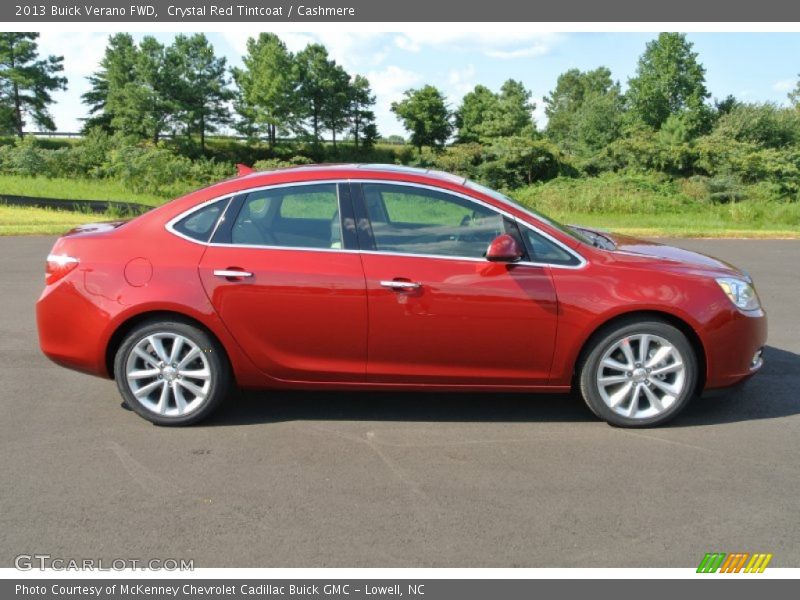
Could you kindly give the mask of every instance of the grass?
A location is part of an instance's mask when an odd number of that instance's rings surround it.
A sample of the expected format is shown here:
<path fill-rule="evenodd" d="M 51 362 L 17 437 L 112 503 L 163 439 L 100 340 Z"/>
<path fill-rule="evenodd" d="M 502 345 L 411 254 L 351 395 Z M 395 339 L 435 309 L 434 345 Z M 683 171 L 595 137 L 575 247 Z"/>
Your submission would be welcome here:
<path fill-rule="evenodd" d="M 0 205 L 0 235 L 59 235 L 78 225 L 86 223 L 113 219 L 110 216 L 77 212 L 66 210 L 58 210 Z"/>
<path fill-rule="evenodd" d="M 120 182 L 110 180 L 67 178 L 52 178 L 6 175 L 0 175 L 0 194 L 27 196 L 72 200 L 111 200 L 137 203 L 154 206 L 164 203 L 169 199 L 154 195 L 129 192 Z"/>
<path fill-rule="evenodd" d="M 719 203 L 711 201 L 711 193 L 705 183 L 691 180 L 670 180 L 651 175 L 633 176 L 608 174 L 595 178 L 573 179 L 558 179 L 514 191 L 511 195 L 522 204 L 533 208 L 561 222 L 579 224 L 640 236 L 772 238 L 800 238 L 800 202 L 775 199 L 764 192 L 764 187 L 757 184 L 743 189 L 743 199 L 737 202 Z"/>
<path fill-rule="evenodd" d="M 638 237 L 712 238 L 755 238 L 800 239 L 800 228 L 787 226 L 783 227 L 762 222 L 749 224 L 733 222 L 713 214 L 699 212 L 664 215 L 609 214 L 565 213 L 549 213 L 553 218 L 563 223 L 587 226 Z"/>

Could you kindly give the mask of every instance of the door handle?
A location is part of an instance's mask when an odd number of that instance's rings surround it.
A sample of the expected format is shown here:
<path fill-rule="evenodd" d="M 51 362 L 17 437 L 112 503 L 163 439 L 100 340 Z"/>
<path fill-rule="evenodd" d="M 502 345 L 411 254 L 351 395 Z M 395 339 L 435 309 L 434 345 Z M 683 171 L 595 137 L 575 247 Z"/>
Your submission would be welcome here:
<path fill-rule="evenodd" d="M 242 270 L 230 269 L 218 269 L 213 271 L 213 274 L 218 277 L 227 278 L 248 278 L 253 276 L 253 273 Z"/>
<path fill-rule="evenodd" d="M 408 281 L 390 280 L 380 280 L 380 286 L 388 288 L 396 291 L 413 290 L 417 289 L 421 287 L 420 283 Z"/>

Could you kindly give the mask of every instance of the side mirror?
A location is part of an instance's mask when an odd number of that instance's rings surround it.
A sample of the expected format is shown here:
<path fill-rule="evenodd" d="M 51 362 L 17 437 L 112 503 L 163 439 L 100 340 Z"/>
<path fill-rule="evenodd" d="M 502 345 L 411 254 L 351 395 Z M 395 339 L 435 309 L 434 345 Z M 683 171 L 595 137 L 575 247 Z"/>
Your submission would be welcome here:
<path fill-rule="evenodd" d="M 501 234 L 490 243 L 485 256 L 488 261 L 495 262 L 516 262 L 522 259 L 524 253 L 516 239 L 508 234 Z"/>

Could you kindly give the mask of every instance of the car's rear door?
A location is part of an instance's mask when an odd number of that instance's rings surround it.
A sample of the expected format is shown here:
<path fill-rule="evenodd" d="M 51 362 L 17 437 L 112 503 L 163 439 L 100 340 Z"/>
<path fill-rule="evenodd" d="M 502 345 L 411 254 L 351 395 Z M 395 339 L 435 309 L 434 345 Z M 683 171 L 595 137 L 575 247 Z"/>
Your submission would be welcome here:
<path fill-rule="evenodd" d="M 482 258 L 489 243 L 502 232 L 515 232 L 516 223 L 491 208 L 460 195 L 424 186 L 381 182 L 354 183 L 353 193 L 357 222 L 370 224 L 359 228 L 369 304 L 369 339 L 367 381 L 390 383 L 425 383 L 449 385 L 538 385 L 547 383 L 554 349 L 557 323 L 557 301 L 548 266 L 529 264 L 496 264 Z"/>
<path fill-rule="evenodd" d="M 214 307 L 230 331 L 254 363 L 269 376 L 283 380 L 347 382 L 359 382 L 365 379 L 367 336 L 367 303 L 364 277 L 353 230 L 348 185 L 333 182 L 275 186 L 236 196 L 199 266 L 200 277 Z M 341 228 L 344 219 L 351 227 Z"/>

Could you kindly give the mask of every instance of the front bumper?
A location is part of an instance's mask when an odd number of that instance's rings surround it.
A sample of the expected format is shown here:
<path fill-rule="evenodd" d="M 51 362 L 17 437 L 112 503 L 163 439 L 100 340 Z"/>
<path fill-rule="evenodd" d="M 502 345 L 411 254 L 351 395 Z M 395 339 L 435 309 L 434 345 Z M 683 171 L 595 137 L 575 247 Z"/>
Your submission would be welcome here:
<path fill-rule="evenodd" d="M 763 310 L 754 311 L 746 313 L 733 308 L 727 313 L 718 317 L 709 329 L 705 340 L 707 365 L 706 389 L 716 389 L 735 385 L 749 378 L 759 371 L 763 365 L 763 350 L 767 340 L 767 317 Z"/>

